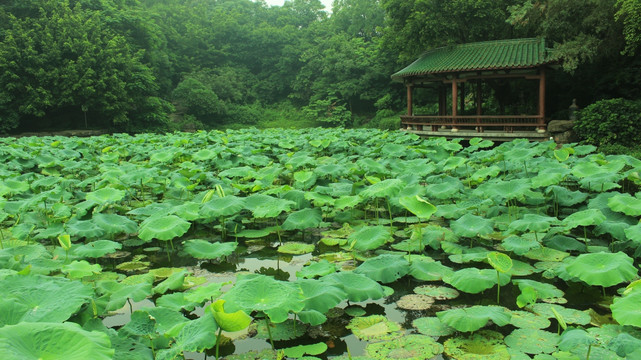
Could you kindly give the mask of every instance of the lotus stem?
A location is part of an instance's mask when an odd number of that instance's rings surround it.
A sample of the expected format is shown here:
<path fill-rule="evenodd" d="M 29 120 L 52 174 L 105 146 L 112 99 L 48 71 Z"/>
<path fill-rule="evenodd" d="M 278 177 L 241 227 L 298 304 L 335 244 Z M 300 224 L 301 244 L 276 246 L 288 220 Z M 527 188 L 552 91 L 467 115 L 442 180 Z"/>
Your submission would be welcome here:
<path fill-rule="evenodd" d="M 4 249 L 4 244 L 3 246 L 4 238 L 4 232 L 1 228 L 0 230 L 0 249 Z"/>
<path fill-rule="evenodd" d="M 604 299 L 606 296 L 605 288 L 606 287 L 602 286 L 602 291 Z"/>
<path fill-rule="evenodd" d="M 348 346 L 347 345 L 346 343 L 346 349 L 348 357 L 349 360 L 352 360 L 352 358 L 350 350 Z"/>
<path fill-rule="evenodd" d="M 392 215 L 390 203 L 388 198 L 387 200 L 387 204 L 390 221 L 389 227 L 390 229 L 390 235 L 393 236 L 393 228 L 392 224 L 393 220 Z"/>
<path fill-rule="evenodd" d="M 270 326 L 270 322 L 268 317 L 266 314 L 265 319 L 265 321 L 268 334 L 272 350 L 275 350 L 275 348 L 273 340 Z"/>
<path fill-rule="evenodd" d="M 216 343 L 215 356 L 216 360 L 220 359 L 219 358 L 219 352 L 220 340 L 222 332 L 222 328 L 219 327 L 219 330 L 217 336 Z"/>
<path fill-rule="evenodd" d="M 131 299 L 129 298 L 127 298 L 128 306 L 129 304 L 130 314 L 133 314 L 133 307 L 131 301 Z"/>
<path fill-rule="evenodd" d="M 500 305 L 500 275 L 498 270 L 496 270 L 497 276 L 497 305 Z"/>
<path fill-rule="evenodd" d="M 150 342 L 150 346 L 154 360 L 156 357 L 155 347 L 154 346 L 152 337 L 149 335 L 148 337 Z"/>
<path fill-rule="evenodd" d="M 592 344 L 589 344 L 588 349 L 587 355 L 586 356 L 586 360 L 589 360 L 590 358 L 590 356 Z"/>

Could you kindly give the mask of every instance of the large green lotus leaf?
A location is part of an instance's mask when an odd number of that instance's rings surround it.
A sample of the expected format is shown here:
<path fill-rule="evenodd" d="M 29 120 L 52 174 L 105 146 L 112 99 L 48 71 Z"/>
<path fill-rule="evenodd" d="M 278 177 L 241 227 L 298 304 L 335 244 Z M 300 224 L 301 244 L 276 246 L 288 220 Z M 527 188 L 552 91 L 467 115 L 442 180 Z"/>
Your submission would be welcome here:
<path fill-rule="evenodd" d="M 346 328 L 352 330 L 352 332 L 358 339 L 367 341 L 372 340 L 386 340 L 398 338 L 402 336 L 401 327 L 399 324 L 388 320 L 384 315 L 372 315 L 371 316 L 361 317 L 354 317 L 346 327 Z"/>
<path fill-rule="evenodd" d="M 443 346 L 429 336 L 412 334 L 404 336 L 399 339 L 392 340 L 373 343 L 369 343 L 366 347 L 366 353 L 374 359 L 386 360 L 391 358 L 396 359 L 428 360 L 443 352 Z"/>
<path fill-rule="evenodd" d="M 25 192 L 29 190 L 29 184 L 25 181 L 19 181 L 11 179 L 4 179 L 0 185 L 0 197 L 9 194 L 17 194 Z"/>
<path fill-rule="evenodd" d="M 285 221 L 283 223 L 281 227 L 285 230 L 304 230 L 310 228 L 318 227 L 322 220 L 322 215 L 320 209 L 315 209 L 307 208 L 289 214 Z"/>
<path fill-rule="evenodd" d="M 427 201 L 417 195 L 415 196 L 407 196 L 399 198 L 399 203 L 413 214 L 422 219 L 426 220 L 430 218 L 436 211 L 436 207 Z"/>
<path fill-rule="evenodd" d="M 197 220 L 202 218 L 203 216 L 200 214 L 201 204 L 189 201 L 185 202 L 171 206 L 171 214 L 177 215 L 179 217 L 186 220 L 191 221 Z"/>
<path fill-rule="evenodd" d="M 349 235 L 348 240 L 351 247 L 361 251 L 365 251 L 377 249 L 387 243 L 391 239 L 390 230 L 382 226 L 364 226 L 355 232 Z"/>
<path fill-rule="evenodd" d="M 342 210 L 346 208 L 352 208 L 356 206 L 361 202 L 362 198 L 359 196 L 352 196 L 346 195 L 348 196 L 342 196 L 335 201 L 333 206 L 337 209 Z"/>
<path fill-rule="evenodd" d="M 641 305 L 641 291 L 637 290 L 620 297 L 615 297 L 611 306 L 612 314 L 613 318 L 621 325 L 631 325 L 641 327 Z"/>
<path fill-rule="evenodd" d="M 536 249 L 541 247 L 541 244 L 534 239 L 527 238 L 525 237 L 513 235 L 503 239 L 501 245 L 505 250 L 513 252 L 518 255 L 522 255 L 526 253 L 531 250 Z"/>
<path fill-rule="evenodd" d="M 637 244 L 641 245 L 641 223 L 629 227 L 624 230 L 627 239 L 632 241 L 636 243 Z"/>
<path fill-rule="evenodd" d="M 537 329 L 544 329 L 548 328 L 552 323 L 546 318 L 527 311 L 511 311 L 511 317 L 510 324 L 518 328 Z"/>
<path fill-rule="evenodd" d="M 550 229 L 550 225 L 557 224 L 560 222 L 556 219 L 557 218 L 535 214 L 525 214 L 522 219 L 514 221 L 509 224 L 509 230 L 513 232 L 534 232 L 538 233 L 545 232 Z"/>
<path fill-rule="evenodd" d="M 452 276 L 453 272 L 452 268 L 442 265 L 442 263 L 438 261 L 428 261 L 418 259 L 420 260 L 413 260 L 411 261 L 409 274 L 418 280 L 427 281 L 439 281 L 446 277 Z"/>
<path fill-rule="evenodd" d="M 205 202 L 202 206 L 200 210 L 200 214 L 205 217 L 210 218 L 214 218 L 225 217 L 234 215 L 238 213 L 245 208 L 245 203 L 244 199 L 231 195 L 223 197 L 218 197 L 214 198 L 209 201 Z"/>
<path fill-rule="evenodd" d="M 497 271 L 490 269 L 480 269 L 471 267 L 470 268 L 466 268 L 454 272 L 450 275 L 443 277 L 443 281 L 453 286 L 457 289 L 469 293 L 476 294 L 493 287 L 497 284 Z M 499 276 L 500 285 L 503 286 L 510 282 L 510 276 L 504 273 L 500 273 Z"/>
<path fill-rule="evenodd" d="M 252 168 L 247 166 L 243 166 L 241 167 L 236 167 L 225 170 L 221 172 L 220 172 L 219 176 L 224 177 L 228 177 L 232 178 L 237 177 L 253 177 L 256 175 L 256 171 Z"/>
<path fill-rule="evenodd" d="M 390 283 L 395 281 L 409 273 L 410 265 L 408 261 L 401 255 L 384 254 L 373 258 L 368 259 L 360 265 L 354 270 L 354 273 L 362 274 L 376 281 L 383 283 Z"/>
<path fill-rule="evenodd" d="M 537 354 L 544 353 L 548 354 L 556 351 L 559 340 L 559 335 L 547 331 L 536 329 L 517 329 L 505 338 L 505 343 L 511 348 L 529 354 Z"/>
<path fill-rule="evenodd" d="M 343 301 L 347 299 L 347 293 L 340 287 L 328 285 L 326 282 L 318 280 L 306 279 L 299 279 L 294 283 L 299 286 L 303 293 L 305 304 L 304 310 L 316 310 L 323 314 Z"/>
<path fill-rule="evenodd" d="M 246 207 L 251 210 L 254 217 L 259 218 L 271 218 L 276 217 L 283 212 L 289 212 L 297 204 L 290 200 L 276 198 L 261 194 L 256 194 L 246 198 Z"/>
<path fill-rule="evenodd" d="M 316 207 L 329 206 L 333 206 L 335 201 L 335 200 L 332 196 L 325 194 L 320 194 L 322 193 L 308 191 L 304 194 L 304 198 L 307 200 L 311 201 L 314 205 Z"/>
<path fill-rule="evenodd" d="M 564 187 L 554 185 L 547 188 L 546 193 L 553 201 L 561 206 L 565 206 L 570 207 L 574 206 L 583 202 L 588 198 L 588 194 L 578 191 L 572 191 Z"/>
<path fill-rule="evenodd" d="M 99 226 L 94 221 L 90 220 L 79 220 L 76 218 L 72 218 L 66 225 L 66 230 L 68 234 L 75 238 L 79 238 L 84 237 L 88 239 L 92 239 L 102 237 L 106 233 L 104 229 Z"/>
<path fill-rule="evenodd" d="M 582 254 L 569 262 L 566 266 L 567 272 L 572 276 L 576 277 L 590 285 L 597 285 L 606 287 L 615 285 L 632 280 L 637 277 L 637 269 L 634 267 L 632 258 L 621 251 L 616 253 L 600 253 Z"/>
<path fill-rule="evenodd" d="M 163 294 L 170 290 L 176 290 L 182 288 L 185 282 L 185 278 L 189 275 L 189 272 L 185 270 L 181 270 L 172 274 L 153 288 L 154 294 Z"/>
<path fill-rule="evenodd" d="M 556 318 L 555 312 L 561 316 L 566 323 L 571 324 L 585 325 L 589 324 L 591 320 L 590 316 L 587 312 L 574 309 L 568 308 L 555 304 L 549 304 L 538 303 L 531 305 L 527 306 L 526 309 L 530 310 L 537 314 L 538 314 L 547 318 Z"/>
<path fill-rule="evenodd" d="M 137 223 L 123 216 L 115 214 L 105 214 L 99 213 L 92 216 L 92 221 L 97 224 L 100 228 L 104 230 L 106 234 L 122 234 L 120 233 L 131 234 L 136 233 L 138 229 Z"/>
<path fill-rule="evenodd" d="M 210 313 L 206 312 L 198 319 L 178 324 L 165 333 L 165 337 L 173 338 L 174 342 L 169 349 L 162 349 L 157 352 L 156 356 L 156 360 L 173 360 L 181 354 L 185 352 L 201 352 L 207 349 L 213 348 L 216 344 L 217 339 L 215 335 L 218 327 L 213 317 Z"/>
<path fill-rule="evenodd" d="M 113 253 L 122 248 L 122 244 L 120 243 L 109 240 L 98 240 L 86 244 L 80 245 L 72 249 L 73 253 L 77 255 L 82 257 L 93 258 L 100 258 L 105 255 Z"/>
<path fill-rule="evenodd" d="M 162 307 L 151 307 L 147 308 L 142 308 L 138 311 L 148 314 L 146 315 L 155 321 L 155 332 L 163 335 L 173 329 L 178 325 L 185 323 L 189 321 L 181 312 Z"/>
<path fill-rule="evenodd" d="M 491 198 L 497 201 L 501 201 L 513 199 L 517 199 L 521 200 L 524 199 L 526 194 L 530 191 L 532 186 L 529 179 L 515 179 L 506 181 L 500 180 L 489 181 L 481 185 L 476 189 L 474 190 L 474 194 L 478 194 L 479 197 L 484 198 Z"/>
<path fill-rule="evenodd" d="M 282 350 L 285 356 L 293 358 L 302 358 L 305 354 L 314 355 L 318 355 L 324 353 L 328 348 L 327 344 L 323 342 L 313 344 L 305 345 L 300 345 L 283 349 Z"/>
<path fill-rule="evenodd" d="M 423 285 L 418 287 L 414 288 L 414 293 L 419 294 L 425 295 L 433 298 L 436 300 L 448 300 L 456 298 L 461 294 L 456 290 L 448 287 L 432 285 Z"/>
<path fill-rule="evenodd" d="M 444 324 L 436 317 L 423 317 L 415 319 L 411 324 L 422 334 L 435 337 L 448 336 L 453 334 L 456 330 L 453 328 Z"/>
<path fill-rule="evenodd" d="M 135 336 L 142 336 L 147 337 L 155 334 L 156 330 L 156 319 L 148 313 L 143 311 L 134 311 L 131 315 L 131 320 L 118 331 L 122 334 L 126 334 L 126 336 L 134 335 Z"/>
<path fill-rule="evenodd" d="M 317 262 L 311 262 L 295 273 L 298 278 L 311 278 L 328 275 L 335 272 L 336 268 L 335 264 L 331 263 L 324 259 Z"/>
<path fill-rule="evenodd" d="M 484 235 L 488 235 L 494 231 L 492 221 L 488 219 L 467 213 L 457 220 L 450 223 L 452 231 L 458 236 L 473 238 Z"/>
<path fill-rule="evenodd" d="M 388 198 L 396 196 L 401 189 L 405 184 L 402 180 L 398 179 L 386 179 L 370 186 L 363 190 L 359 195 L 365 198 Z"/>
<path fill-rule="evenodd" d="M 273 322 L 278 323 L 285 321 L 288 317 L 289 312 L 298 312 L 304 309 L 304 297 L 300 288 L 290 283 L 276 280 L 271 277 L 263 275 L 252 274 L 250 275 L 239 276 L 235 285 L 223 297 L 226 301 L 224 307 L 227 312 L 234 312 L 239 310 L 243 310 L 248 313 L 255 311 L 261 311 L 268 315 Z"/>
<path fill-rule="evenodd" d="M 86 194 L 86 200 L 91 201 L 98 204 L 102 204 L 118 202 L 122 200 L 125 195 L 125 191 L 112 188 L 103 188 Z"/>
<path fill-rule="evenodd" d="M 569 328 L 561 334 L 558 345 L 558 348 L 563 351 L 571 351 L 578 347 L 582 345 L 589 345 L 597 343 L 597 340 L 590 334 L 583 329 L 575 328 Z"/>
<path fill-rule="evenodd" d="M 476 182 L 479 183 L 483 181 L 487 178 L 493 178 L 497 176 L 500 172 L 501 171 L 500 167 L 496 166 L 497 165 L 493 165 L 489 167 L 483 167 L 477 170 L 471 175 L 471 179 Z"/>
<path fill-rule="evenodd" d="M 350 301 L 359 302 L 369 299 L 375 300 L 382 298 L 385 294 L 383 287 L 375 281 L 363 275 L 350 272 L 338 272 L 322 277 L 321 280 L 331 285 L 336 286 L 346 292 Z"/>
<path fill-rule="evenodd" d="M 271 339 L 275 341 L 292 340 L 300 337 L 306 333 L 308 326 L 294 319 L 290 319 L 279 323 L 268 323 L 266 320 L 256 321 L 250 325 L 249 330 L 251 332 L 256 332 L 255 337 L 261 339 Z"/>
<path fill-rule="evenodd" d="M 459 179 L 447 176 L 441 181 L 443 182 L 427 185 L 425 188 L 426 193 L 429 194 L 430 198 L 442 200 L 455 199 L 460 197 L 460 193 L 464 187 Z"/>
<path fill-rule="evenodd" d="M 588 209 L 580 211 L 576 212 L 567 217 L 562 221 L 564 226 L 569 229 L 572 229 L 581 226 L 599 225 L 607 219 L 599 209 Z"/>
<path fill-rule="evenodd" d="M 620 188 L 619 182 L 623 179 L 623 175 L 619 173 L 600 173 L 578 180 L 581 187 L 590 191 L 597 192 L 606 192 L 610 190 Z"/>
<path fill-rule="evenodd" d="M 169 215 L 165 216 L 161 216 L 150 218 L 143 222 L 138 235 L 142 240 L 149 241 L 153 239 L 164 240 L 162 241 L 170 240 L 183 235 L 187 232 L 191 225 L 191 223 L 174 215 Z"/>
<path fill-rule="evenodd" d="M 442 323 L 462 332 L 472 332 L 482 328 L 487 325 L 490 320 L 498 326 L 506 326 L 510 321 L 511 315 L 508 309 L 498 306 L 485 306 L 477 305 L 470 307 L 453 309 L 435 313 Z"/>
<path fill-rule="evenodd" d="M 62 322 L 70 318 L 85 303 L 94 295 L 91 287 L 78 281 L 72 281 L 64 278 L 35 275 L 9 275 L 0 280 L 0 288 L 3 294 L 0 300 L 0 325 L 11 325 L 23 322 Z"/>
<path fill-rule="evenodd" d="M 542 261 L 553 262 L 559 262 L 561 261 L 570 255 L 569 253 L 545 247 L 540 247 L 531 250 L 524 254 L 524 256 L 530 259 Z"/>
<path fill-rule="evenodd" d="M 184 242 L 184 251 L 189 254 L 198 259 L 215 259 L 228 256 L 234 252 L 238 244 L 234 242 L 218 242 L 212 243 L 208 241 L 199 239 L 192 239 Z"/>
<path fill-rule="evenodd" d="M 286 242 L 278 247 L 277 252 L 285 254 L 300 255 L 313 252 L 315 248 L 315 244 L 310 244 L 299 242 Z"/>
<path fill-rule="evenodd" d="M 180 292 L 177 292 L 169 294 L 163 295 L 156 299 L 156 306 L 162 307 L 170 309 L 177 311 L 186 310 L 189 312 L 193 311 L 198 304 L 198 303 L 191 301 L 187 300 L 184 293 Z"/>
<path fill-rule="evenodd" d="M 608 349 L 615 351 L 618 356 L 625 357 L 627 356 L 628 359 L 638 359 L 641 354 L 641 339 L 633 336 L 627 333 L 621 333 L 615 337 L 607 343 Z M 603 341 L 602 339 L 599 340 Z"/>
<path fill-rule="evenodd" d="M 623 213 L 630 216 L 637 216 L 641 215 L 641 199 L 631 196 L 628 194 L 622 194 L 620 195 L 615 195 L 609 198 L 607 203 L 609 208 L 614 211 Z"/>
<path fill-rule="evenodd" d="M 447 256 L 450 261 L 457 264 L 461 264 L 473 262 L 482 262 L 487 261 L 487 257 L 490 252 L 483 249 L 479 249 L 479 251 L 451 255 Z M 476 250 L 478 249 L 473 249 Z"/>
<path fill-rule="evenodd" d="M 224 331 L 233 332 L 242 330 L 248 327 L 251 322 L 251 317 L 241 310 L 232 313 L 224 312 L 224 306 L 225 300 L 220 299 L 215 302 L 211 304 L 208 308 L 212 313 L 216 322 Z"/>
<path fill-rule="evenodd" d="M 503 335 L 495 331 L 487 330 L 483 330 L 466 336 L 459 336 L 448 339 L 444 344 L 444 353 L 453 359 L 464 360 L 510 360 L 511 356 L 506 347 L 503 340 Z"/>
<path fill-rule="evenodd" d="M 212 301 L 216 298 L 222 294 L 221 287 L 229 284 L 229 281 L 224 283 L 212 283 L 192 289 L 184 293 L 185 295 L 185 300 L 198 303 L 202 303 L 209 300 Z"/>
<path fill-rule="evenodd" d="M 73 279 L 80 279 L 84 277 L 93 275 L 101 273 L 102 269 L 99 264 L 91 264 L 84 260 L 79 261 L 75 260 L 70 263 L 63 265 L 61 269 L 62 273 L 67 274 L 68 278 Z"/>
<path fill-rule="evenodd" d="M 553 168 L 540 173 L 536 176 L 531 179 L 533 189 L 534 188 L 547 187 L 551 185 L 556 185 L 560 183 L 564 179 L 566 175 L 570 173 L 570 170 L 566 168 Z"/>
<path fill-rule="evenodd" d="M 83 360 L 89 359 L 98 360 L 112 360 L 114 353 L 109 338 L 106 334 L 96 331 L 85 331 L 76 323 L 51 323 L 47 322 L 37 323 L 24 322 L 16 325 L 8 325 L 0 328 L 0 353 L 4 360 L 37 360 L 50 359 Z"/>

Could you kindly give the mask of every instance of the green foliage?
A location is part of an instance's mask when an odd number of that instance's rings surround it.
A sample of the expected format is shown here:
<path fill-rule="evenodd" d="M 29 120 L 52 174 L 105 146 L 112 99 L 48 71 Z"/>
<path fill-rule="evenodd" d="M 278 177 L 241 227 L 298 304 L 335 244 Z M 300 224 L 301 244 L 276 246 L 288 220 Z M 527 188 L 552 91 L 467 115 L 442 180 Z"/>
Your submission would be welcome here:
<path fill-rule="evenodd" d="M 346 107 L 344 102 L 339 99 L 335 96 L 330 96 L 326 98 L 313 101 L 310 105 L 303 107 L 303 111 L 308 118 L 332 126 L 345 126 L 351 123 L 351 113 Z"/>
<path fill-rule="evenodd" d="M 581 139 L 587 143 L 599 146 L 612 145 L 620 145 L 628 147 L 633 147 L 637 145 L 641 142 L 641 137 L 638 130 L 638 120 L 641 113 L 641 101 L 634 101 L 622 99 L 611 99 L 609 100 L 602 100 L 588 106 L 580 111 L 580 114 L 575 122 L 575 132 Z"/>

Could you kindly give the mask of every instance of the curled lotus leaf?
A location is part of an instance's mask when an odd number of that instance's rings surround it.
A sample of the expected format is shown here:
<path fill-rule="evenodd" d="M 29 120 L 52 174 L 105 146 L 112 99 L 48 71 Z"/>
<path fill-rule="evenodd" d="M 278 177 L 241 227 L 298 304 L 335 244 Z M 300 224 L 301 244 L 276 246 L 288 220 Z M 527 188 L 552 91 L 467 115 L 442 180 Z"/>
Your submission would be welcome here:
<path fill-rule="evenodd" d="M 437 317 L 423 317 L 415 319 L 411 324 L 422 334 L 435 337 L 448 336 L 453 334 L 457 331 L 455 329 L 442 323 Z"/>
<path fill-rule="evenodd" d="M 528 287 L 532 288 L 536 291 L 538 299 L 545 299 L 560 298 L 564 296 L 564 292 L 559 289 L 551 284 L 540 282 L 534 280 L 524 279 L 515 279 L 511 281 L 518 286 L 521 291 Z"/>
<path fill-rule="evenodd" d="M 502 273 L 507 273 L 512 268 L 513 264 L 512 259 L 508 255 L 498 252 L 491 252 L 487 254 L 487 259 L 489 263 L 493 268 Z"/>
<path fill-rule="evenodd" d="M 219 327 L 226 331 L 231 332 L 243 330 L 249 326 L 251 322 L 251 317 L 241 310 L 231 313 L 225 312 L 223 307 L 226 300 L 219 299 L 210 305 L 209 309 L 212 313 Z"/>
<path fill-rule="evenodd" d="M 419 196 L 415 195 L 416 196 L 406 196 L 399 198 L 400 204 L 413 214 L 422 219 L 426 220 L 430 218 L 437 210 L 435 206 L 430 203 Z"/>
<path fill-rule="evenodd" d="M 449 287 L 432 285 L 423 285 L 415 288 L 414 291 L 415 293 L 429 296 L 437 300 L 448 300 L 456 298 L 460 295 L 458 291 Z"/>
<path fill-rule="evenodd" d="M 150 218 L 143 222 L 140 228 L 138 236 L 143 240 L 148 241 L 155 239 L 166 241 L 166 240 L 170 240 L 183 235 L 187 232 L 191 225 L 191 223 L 174 215 L 168 215 L 166 216 L 159 216 Z"/>
<path fill-rule="evenodd" d="M 511 315 L 508 309 L 498 306 L 483 306 L 478 305 L 470 307 L 453 309 L 439 312 L 436 314 L 442 323 L 452 327 L 459 331 L 468 332 L 473 332 L 486 326 L 490 320 L 498 326 L 506 326 L 510 321 Z"/>
<path fill-rule="evenodd" d="M 208 241 L 200 239 L 192 239 L 184 242 L 184 251 L 189 254 L 198 259 L 216 259 L 228 256 L 234 252 L 238 244 L 234 242 L 218 242 L 212 243 Z"/>
<path fill-rule="evenodd" d="M 566 265 L 566 270 L 571 276 L 576 277 L 590 285 L 595 285 L 607 287 L 630 281 L 637 277 L 637 269 L 634 267 L 632 258 L 622 252 L 612 253 L 601 253 L 581 254 Z"/>
<path fill-rule="evenodd" d="M 391 283 L 408 274 L 410 267 L 410 263 L 401 255 L 383 254 L 376 257 L 368 259 L 360 265 L 354 270 L 354 273 L 362 274 L 376 281 L 383 283 Z"/>
<path fill-rule="evenodd" d="M 24 322 L 16 325 L 8 325 L 0 328 L 0 353 L 5 360 L 29 360 L 52 359 L 79 360 L 91 359 L 96 360 L 109 360 L 113 358 L 114 354 L 109 337 L 104 333 L 97 331 L 85 331 L 76 323 L 51 323 L 47 322 L 37 323 Z"/>
<path fill-rule="evenodd" d="M 431 337 L 423 335 L 412 334 L 393 340 L 371 343 L 366 346 L 366 353 L 373 358 L 385 360 L 390 359 L 428 360 L 443 352 L 443 345 L 439 344 Z"/>
<path fill-rule="evenodd" d="M 416 294 L 409 294 L 401 297 L 396 303 L 397 307 L 401 309 L 410 310 L 426 310 L 430 308 L 434 302 L 434 298 L 426 295 Z"/>
<path fill-rule="evenodd" d="M 280 253 L 296 255 L 306 254 L 307 253 L 311 253 L 315 248 L 314 244 L 310 244 L 298 242 L 286 242 L 278 247 L 277 251 Z"/>
<path fill-rule="evenodd" d="M 351 330 L 355 336 L 361 340 L 386 340 L 399 338 L 403 335 L 401 327 L 399 324 L 388 320 L 384 315 L 372 315 L 365 317 L 357 317 L 352 319 L 346 328 Z"/>
<path fill-rule="evenodd" d="M 559 335 L 544 330 L 534 329 L 516 329 L 505 338 L 505 343 L 511 348 L 529 354 L 538 354 L 542 353 L 549 354 L 557 350 L 557 345 L 559 341 Z"/>
<path fill-rule="evenodd" d="M 641 290 L 635 290 L 621 297 L 615 297 L 611 306 L 612 314 L 613 318 L 621 325 L 631 325 L 641 327 L 641 308 L 639 305 L 641 302 Z"/>
<path fill-rule="evenodd" d="M 257 321 L 250 325 L 249 330 L 251 332 L 256 331 L 255 337 L 262 339 L 269 339 L 271 334 L 272 340 L 277 341 L 291 340 L 302 336 L 306 333 L 308 326 L 300 321 L 289 319 L 280 323 L 271 323 L 267 324 L 265 320 Z"/>
<path fill-rule="evenodd" d="M 495 331 L 487 330 L 482 330 L 475 333 L 464 336 L 459 336 L 448 339 L 444 344 L 444 353 L 451 358 L 457 360 L 507 360 L 512 359 L 504 342 L 503 335 Z"/>
<path fill-rule="evenodd" d="M 641 215 L 641 199 L 632 196 L 628 194 L 621 194 L 619 195 L 615 195 L 609 198 L 607 203 L 609 208 L 614 211 L 623 213 L 630 216 L 637 216 Z"/>

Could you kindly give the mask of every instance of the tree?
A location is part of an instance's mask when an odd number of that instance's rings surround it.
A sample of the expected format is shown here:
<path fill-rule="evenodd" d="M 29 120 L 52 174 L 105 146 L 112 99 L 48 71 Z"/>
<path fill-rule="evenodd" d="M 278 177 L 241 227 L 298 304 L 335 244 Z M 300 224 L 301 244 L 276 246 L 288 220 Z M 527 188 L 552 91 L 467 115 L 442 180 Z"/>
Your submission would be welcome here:
<path fill-rule="evenodd" d="M 620 0 L 616 3 L 620 6 L 620 8 L 615 15 L 616 20 L 623 22 L 623 32 L 625 37 L 626 43 L 625 53 L 633 56 L 641 45 L 641 2 L 637 0 Z"/>

